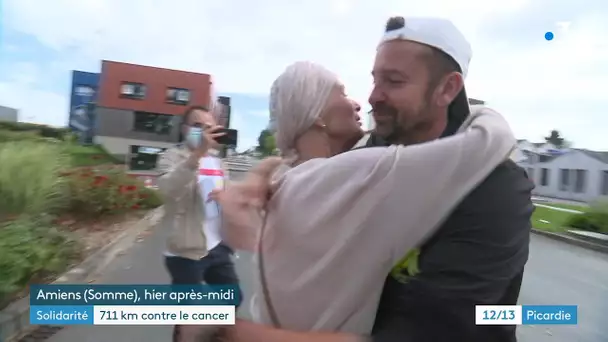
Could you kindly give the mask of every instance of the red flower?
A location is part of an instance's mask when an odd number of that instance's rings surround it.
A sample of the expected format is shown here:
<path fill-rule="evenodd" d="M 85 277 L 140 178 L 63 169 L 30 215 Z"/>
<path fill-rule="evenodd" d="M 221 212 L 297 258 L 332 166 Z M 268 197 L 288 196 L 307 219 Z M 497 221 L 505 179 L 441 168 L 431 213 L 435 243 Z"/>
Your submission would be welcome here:
<path fill-rule="evenodd" d="M 137 204 L 135 204 L 131 206 L 131 209 L 138 209 L 141 207 Z"/>
<path fill-rule="evenodd" d="M 126 187 L 126 190 L 130 192 L 131 191 L 135 191 L 137 190 L 137 186 L 133 185 L 130 185 Z"/>
<path fill-rule="evenodd" d="M 94 179 L 93 185 L 96 186 L 103 184 L 108 178 L 107 176 L 102 175 L 99 175 L 95 176 L 95 181 Z"/>

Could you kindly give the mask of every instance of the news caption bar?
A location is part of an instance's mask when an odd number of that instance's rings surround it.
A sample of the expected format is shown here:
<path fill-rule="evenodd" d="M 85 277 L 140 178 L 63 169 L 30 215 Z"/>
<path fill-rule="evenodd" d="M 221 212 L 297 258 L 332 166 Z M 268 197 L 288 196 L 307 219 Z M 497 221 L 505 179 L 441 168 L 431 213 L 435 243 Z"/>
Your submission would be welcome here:
<path fill-rule="evenodd" d="M 31 285 L 30 290 L 30 324 L 37 325 L 228 325 L 235 324 L 236 304 L 240 302 L 240 292 L 237 286 L 219 286 L 197 285 L 193 286 L 161 285 Z"/>
<path fill-rule="evenodd" d="M 485 306 L 477 305 L 475 311 L 476 325 L 578 325 L 578 307 L 575 305 L 527 305 L 505 306 Z"/>

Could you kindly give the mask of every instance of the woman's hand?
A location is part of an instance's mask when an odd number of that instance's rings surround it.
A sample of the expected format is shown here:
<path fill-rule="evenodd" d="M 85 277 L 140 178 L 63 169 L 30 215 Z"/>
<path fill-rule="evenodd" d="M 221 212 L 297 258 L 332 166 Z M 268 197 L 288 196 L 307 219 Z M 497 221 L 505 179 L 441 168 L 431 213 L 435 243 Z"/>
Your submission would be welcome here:
<path fill-rule="evenodd" d="M 222 225 L 222 240 L 235 250 L 241 250 L 254 251 L 257 243 L 258 232 L 261 222 L 260 209 L 256 206 L 252 205 L 252 201 L 244 193 L 239 184 L 231 183 L 223 190 L 217 190 L 212 192 L 209 197 L 209 200 L 217 201 L 221 207 L 223 220 Z"/>
<path fill-rule="evenodd" d="M 254 167 L 242 182 L 232 182 L 228 184 L 224 190 L 216 190 L 211 192 L 208 200 L 218 202 L 222 209 L 222 214 L 224 219 L 223 226 L 224 241 L 234 249 L 248 250 L 251 251 L 255 250 L 259 229 L 261 225 L 261 212 L 265 206 L 270 194 L 270 183 L 271 177 L 274 171 L 281 163 L 281 158 L 267 158 Z"/>

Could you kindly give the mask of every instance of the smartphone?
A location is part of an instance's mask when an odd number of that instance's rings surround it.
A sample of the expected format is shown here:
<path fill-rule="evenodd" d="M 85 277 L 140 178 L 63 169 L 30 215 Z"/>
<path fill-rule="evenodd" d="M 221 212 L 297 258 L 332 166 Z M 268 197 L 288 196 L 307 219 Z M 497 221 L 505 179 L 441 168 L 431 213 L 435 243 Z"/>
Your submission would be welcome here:
<path fill-rule="evenodd" d="M 238 131 L 234 129 L 223 128 L 223 129 L 216 131 L 219 133 L 225 133 L 224 135 L 217 138 L 216 142 L 222 145 L 229 146 L 237 146 L 238 135 Z"/>

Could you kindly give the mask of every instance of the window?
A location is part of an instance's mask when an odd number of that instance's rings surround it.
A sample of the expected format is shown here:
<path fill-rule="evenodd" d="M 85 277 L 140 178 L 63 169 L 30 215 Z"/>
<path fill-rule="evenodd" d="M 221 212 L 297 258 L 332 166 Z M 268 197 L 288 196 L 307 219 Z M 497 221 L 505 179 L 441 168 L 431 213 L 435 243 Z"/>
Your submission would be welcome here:
<path fill-rule="evenodd" d="M 166 101 L 169 103 L 184 105 L 188 105 L 190 98 L 190 91 L 186 89 L 178 88 L 173 88 L 171 87 L 167 89 L 166 97 Z"/>
<path fill-rule="evenodd" d="M 122 82 L 120 90 L 120 96 L 124 98 L 137 99 L 144 99 L 146 91 L 146 86 L 140 83 L 126 82 Z"/>
<path fill-rule="evenodd" d="M 569 169 L 560 169 L 560 185 L 559 187 L 560 191 L 568 191 L 569 189 L 570 181 L 569 176 L 570 174 Z"/>
<path fill-rule="evenodd" d="M 130 146 L 131 153 L 130 160 L 129 164 L 130 170 L 141 171 L 145 171 L 154 170 L 157 165 L 158 155 L 163 152 L 166 148 L 158 148 L 142 146 L 134 145 Z"/>
<path fill-rule="evenodd" d="M 578 169 L 574 171 L 576 176 L 575 183 L 575 187 L 574 191 L 577 193 L 584 193 L 586 188 L 586 182 L 587 170 Z"/>
<path fill-rule="evenodd" d="M 538 161 L 541 162 L 541 163 L 550 161 L 553 157 L 549 155 L 542 155 L 542 154 L 538 156 Z"/>
<path fill-rule="evenodd" d="M 134 116 L 134 120 L 133 129 L 135 131 L 159 134 L 164 135 L 170 134 L 173 124 L 173 120 L 174 116 L 170 115 L 159 114 L 144 112 L 135 112 Z"/>
<path fill-rule="evenodd" d="M 549 169 L 545 168 L 542 168 L 541 171 L 541 186 L 548 186 L 549 184 Z"/>
<path fill-rule="evenodd" d="M 535 178 L 534 177 L 534 168 L 529 168 L 527 169 L 528 177 L 529 179 L 534 182 Z"/>
<path fill-rule="evenodd" d="M 602 186 L 601 195 L 608 195 L 608 171 L 602 171 Z"/>

